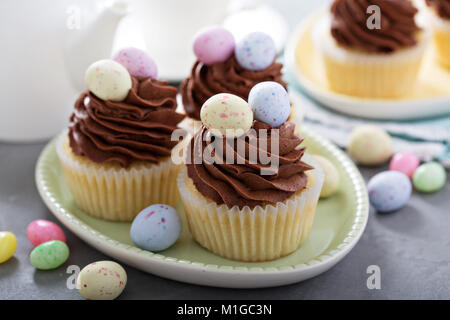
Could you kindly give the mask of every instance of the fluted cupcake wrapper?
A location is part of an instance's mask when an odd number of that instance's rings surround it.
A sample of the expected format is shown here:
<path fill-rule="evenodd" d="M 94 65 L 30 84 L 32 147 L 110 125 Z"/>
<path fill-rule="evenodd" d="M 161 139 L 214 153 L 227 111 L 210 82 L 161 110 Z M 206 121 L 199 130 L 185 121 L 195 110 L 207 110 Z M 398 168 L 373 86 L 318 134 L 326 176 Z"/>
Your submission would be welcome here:
<path fill-rule="evenodd" d="M 230 209 L 225 205 L 219 205 L 202 196 L 195 188 L 191 180 L 187 175 L 187 170 L 183 167 L 178 176 L 178 187 L 191 234 L 198 243 L 210 251 L 218 255 L 229 259 L 252 262 L 273 260 L 292 253 L 305 242 L 311 230 L 320 193 L 324 179 L 324 175 L 318 164 L 315 169 L 307 172 L 308 176 L 308 183 L 307 187 L 288 199 L 275 205 L 268 204 L 263 207 L 257 206 L 253 209 L 246 207 L 240 209 L 236 206 Z M 311 165 L 316 165 L 315 161 L 306 155 L 304 160 Z"/>
<path fill-rule="evenodd" d="M 97 218 L 114 221 L 132 221 L 140 211 L 151 204 L 162 203 L 175 206 L 179 200 L 179 195 L 176 182 L 177 176 L 181 167 L 173 164 L 170 158 L 157 164 L 142 162 L 132 163 L 129 168 L 97 164 L 85 157 L 76 156 L 69 147 L 67 136 L 63 135 L 57 143 L 57 153 L 60 160 L 65 179 L 77 205 L 86 213 Z"/>
<path fill-rule="evenodd" d="M 450 20 L 445 20 L 430 12 L 429 18 L 433 29 L 434 36 L 433 36 L 436 49 L 437 57 L 440 63 L 446 67 L 450 69 Z"/>
<path fill-rule="evenodd" d="M 325 73 L 331 90 L 338 93 L 366 98 L 393 98 L 401 96 L 413 90 L 430 35 L 429 30 L 424 30 L 421 35 L 419 43 L 415 46 L 411 48 L 402 49 L 397 52 L 384 54 L 370 53 L 366 53 L 341 47 L 332 37 L 330 32 L 329 21 L 325 19 L 318 23 L 313 33 L 313 38 L 316 46 L 320 49 L 323 58 Z"/>

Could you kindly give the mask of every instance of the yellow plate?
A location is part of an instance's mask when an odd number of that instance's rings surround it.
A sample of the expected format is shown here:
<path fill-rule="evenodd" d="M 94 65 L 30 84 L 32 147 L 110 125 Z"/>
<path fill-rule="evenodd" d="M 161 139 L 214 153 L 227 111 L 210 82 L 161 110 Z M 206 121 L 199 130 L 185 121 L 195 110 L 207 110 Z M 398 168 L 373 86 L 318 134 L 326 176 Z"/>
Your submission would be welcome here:
<path fill-rule="evenodd" d="M 350 115 L 373 119 L 395 119 L 400 120 L 413 119 L 450 114 L 450 71 L 440 66 L 435 58 L 435 49 L 431 43 L 427 50 L 415 90 L 400 99 L 391 100 L 385 99 L 365 99 L 336 93 L 330 90 L 326 78 L 321 56 L 312 39 L 312 30 L 323 15 L 327 14 L 326 9 L 322 9 L 299 25 L 289 41 L 285 51 L 286 67 L 294 74 L 296 79 L 306 93 L 325 106 L 334 110 Z"/>

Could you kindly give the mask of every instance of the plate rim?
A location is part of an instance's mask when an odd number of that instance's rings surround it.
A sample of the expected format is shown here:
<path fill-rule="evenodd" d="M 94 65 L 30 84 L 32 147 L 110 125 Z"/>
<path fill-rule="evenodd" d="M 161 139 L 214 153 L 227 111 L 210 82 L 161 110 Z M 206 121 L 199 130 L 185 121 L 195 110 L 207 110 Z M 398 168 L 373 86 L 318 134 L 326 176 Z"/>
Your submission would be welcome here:
<path fill-rule="evenodd" d="M 138 262 L 134 263 L 128 259 L 125 263 L 156 275 L 171 279 L 190 283 L 220 287 L 241 288 L 252 288 L 277 286 L 301 281 L 317 275 L 329 269 L 342 259 L 356 245 L 364 231 L 369 217 L 369 202 L 364 180 L 355 165 L 345 153 L 329 141 L 307 128 L 307 126 L 302 126 L 301 131 L 305 138 L 311 140 L 329 151 L 341 164 L 343 169 L 350 178 L 355 197 L 353 206 L 357 209 L 349 231 L 342 241 L 330 250 L 303 264 L 275 267 L 253 267 L 227 266 L 212 264 L 206 264 L 194 261 L 182 260 L 143 250 L 136 247 L 119 242 L 95 230 L 62 207 L 54 197 L 45 174 L 51 165 L 45 161 L 59 136 L 52 139 L 43 149 L 37 161 L 35 171 L 35 180 L 38 191 L 45 204 L 59 221 L 80 238 L 92 246 L 115 259 L 125 260 L 117 257 L 130 256 L 134 259 L 145 259 L 154 263 L 153 269 L 164 268 L 183 270 L 190 270 L 194 279 L 185 279 L 183 274 L 179 275 L 168 275 L 161 271 L 149 271 L 143 268 Z M 269 279 L 272 274 L 277 276 L 281 274 L 285 276 L 281 279 L 274 279 L 269 283 L 258 283 L 263 279 Z M 204 276 L 206 272 L 220 277 L 215 281 L 209 277 L 195 279 L 196 276 Z M 226 276 L 235 276 L 236 281 L 226 282 Z"/>
<path fill-rule="evenodd" d="M 356 97 L 330 91 L 317 85 L 304 75 L 296 65 L 295 60 L 295 51 L 300 37 L 307 31 L 307 27 L 315 20 L 326 12 L 328 6 L 323 6 L 308 16 L 295 26 L 287 42 L 284 54 L 284 59 L 287 70 L 293 74 L 296 81 L 309 96 L 326 107 L 335 111 L 350 115 L 368 119 L 383 120 L 410 120 L 419 119 L 424 117 L 433 117 L 441 115 L 450 115 L 450 110 L 443 108 L 437 108 L 432 112 L 425 112 L 427 108 L 423 108 L 423 112 L 415 115 L 412 115 L 405 111 L 399 113 L 397 109 L 404 109 L 411 106 L 411 104 L 417 105 L 428 104 L 444 105 L 446 103 L 450 103 L 450 95 L 437 97 L 408 99 L 404 100 L 386 99 L 371 99 Z M 352 108 L 356 104 L 360 107 L 374 109 L 386 107 L 388 104 L 397 113 L 388 115 L 372 114 L 365 113 L 363 108 L 363 110 Z M 339 105 L 343 107 L 334 106 Z"/>

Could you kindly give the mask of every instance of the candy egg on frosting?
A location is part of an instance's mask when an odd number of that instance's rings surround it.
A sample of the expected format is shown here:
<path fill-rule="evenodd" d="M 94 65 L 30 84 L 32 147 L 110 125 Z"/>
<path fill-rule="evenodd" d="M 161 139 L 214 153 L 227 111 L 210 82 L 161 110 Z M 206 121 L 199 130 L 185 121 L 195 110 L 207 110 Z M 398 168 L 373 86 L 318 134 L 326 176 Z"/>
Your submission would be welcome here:
<path fill-rule="evenodd" d="M 114 101 L 122 101 L 127 97 L 128 93 L 132 86 L 132 82 L 131 77 L 126 68 L 116 61 L 106 59 L 104 60 L 100 60 L 90 65 L 87 70 L 85 76 L 85 81 L 90 91 L 100 99 Z"/>
<path fill-rule="evenodd" d="M 243 99 L 235 95 L 226 93 L 221 93 L 210 97 L 203 105 L 201 109 L 200 115 L 203 125 L 211 131 L 214 135 L 230 137 L 231 138 L 238 137 L 249 131 L 253 122 L 253 113 L 248 103 Z"/>
<path fill-rule="evenodd" d="M 245 69 L 255 71 L 260 71 L 266 69 L 272 64 L 276 57 L 276 47 L 274 41 L 268 34 L 261 32 L 253 32 L 244 37 L 236 44 L 235 55 L 237 62 Z"/>
<path fill-rule="evenodd" d="M 98 261 L 88 265 L 81 270 L 77 278 L 77 288 L 81 296 L 89 300 L 112 300 L 118 297 L 124 289 L 127 283 L 127 275 L 122 266 L 115 262 L 111 261 Z"/>
<path fill-rule="evenodd" d="M 254 118 L 268 124 L 274 127 L 278 127 L 287 120 L 290 114 L 290 102 L 288 94 L 284 87 L 279 84 L 280 83 L 269 81 L 259 83 L 252 88 L 249 94 L 248 102 L 254 113 Z"/>
<path fill-rule="evenodd" d="M 179 215 L 175 209 L 170 206 L 163 204 L 154 204 L 141 211 L 134 219 L 130 231 L 130 236 L 134 244 L 142 249 L 150 251 L 161 251 L 167 249 L 175 243 L 181 234 L 182 226 Z"/>
<path fill-rule="evenodd" d="M 219 26 L 213 26 L 200 31 L 194 38 L 193 49 L 195 54 L 199 61 L 203 62 L 206 65 L 211 65 L 215 63 L 226 61 L 233 53 L 235 46 L 235 41 L 231 32 L 224 28 Z"/>
<path fill-rule="evenodd" d="M 153 59 L 144 51 L 140 49 L 132 47 L 120 49 L 113 57 L 113 60 L 121 64 L 128 70 L 129 74 L 135 77 L 144 78 L 148 78 L 157 79 L 157 67 Z"/>

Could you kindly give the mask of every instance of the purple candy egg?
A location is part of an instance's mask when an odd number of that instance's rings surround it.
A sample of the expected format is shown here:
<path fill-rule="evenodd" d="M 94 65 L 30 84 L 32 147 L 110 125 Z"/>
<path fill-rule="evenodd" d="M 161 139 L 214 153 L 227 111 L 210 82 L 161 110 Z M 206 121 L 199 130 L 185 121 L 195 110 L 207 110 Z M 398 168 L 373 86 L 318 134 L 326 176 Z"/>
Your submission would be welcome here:
<path fill-rule="evenodd" d="M 371 178 L 368 184 L 368 190 L 370 202 L 374 208 L 381 212 L 388 212 L 397 210 L 404 206 L 409 199 L 412 191 L 412 185 L 408 176 L 401 172 L 397 171 L 384 171 Z"/>
<path fill-rule="evenodd" d="M 147 53 L 142 50 L 132 47 L 127 47 L 129 48 L 124 48 L 119 51 L 113 56 L 113 60 L 123 65 L 128 71 L 130 75 L 141 78 L 148 78 L 157 79 L 157 67 L 153 59 L 149 57 Z"/>
<path fill-rule="evenodd" d="M 235 47 L 235 41 L 233 35 L 225 28 L 217 26 L 209 27 L 199 32 L 194 38 L 193 49 L 197 59 L 206 65 L 210 65 L 225 61 L 232 55 Z"/>
<path fill-rule="evenodd" d="M 246 36 L 236 44 L 235 53 L 236 59 L 240 66 L 241 66 L 245 69 L 255 71 L 260 71 L 269 67 L 274 61 L 276 57 L 276 47 L 274 41 L 268 34 L 261 32 L 253 32 Z"/>

